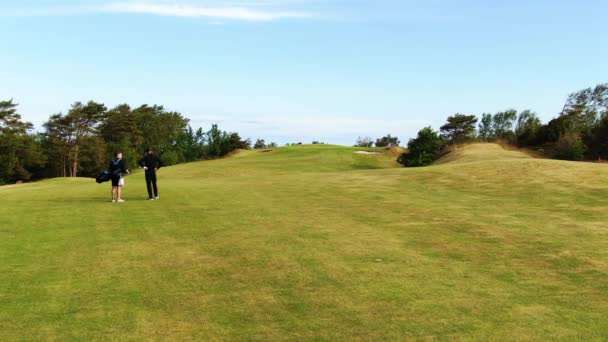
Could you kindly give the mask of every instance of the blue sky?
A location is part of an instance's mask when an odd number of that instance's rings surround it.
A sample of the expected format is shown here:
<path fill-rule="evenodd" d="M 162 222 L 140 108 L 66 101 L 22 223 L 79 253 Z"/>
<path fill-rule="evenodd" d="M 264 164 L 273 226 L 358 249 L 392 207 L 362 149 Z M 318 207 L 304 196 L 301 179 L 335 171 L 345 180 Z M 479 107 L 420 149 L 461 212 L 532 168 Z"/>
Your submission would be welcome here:
<path fill-rule="evenodd" d="M 125 102 L 133 105 L 162 104 L 191 118 L 193 127 L 219 123 L 221 128 L 279 143 L 316 140 L 351 145 L 360 134 L 375 137 L 388 133 L 399 136 L 405 142 L 427 124 L 438 128 L 447 116 L 456 112 L 478 114 L 511 108 L 535 110 L 544 121 L 556 115 L 570 92 L 608 81 L 608 26 L 604 25 L 608 11 L 608 1 L 513 0 L 504 2 L 471 0 L 438 1 L 346 0 L 242 0 L 238 1 L 170 0 L 38 0 L 0 1 L 0 98 L 18 101 L 23 117 L 39 126 L 53 113 L 65 112 L 74 101 L 98 100 L 110 107 Z"/>

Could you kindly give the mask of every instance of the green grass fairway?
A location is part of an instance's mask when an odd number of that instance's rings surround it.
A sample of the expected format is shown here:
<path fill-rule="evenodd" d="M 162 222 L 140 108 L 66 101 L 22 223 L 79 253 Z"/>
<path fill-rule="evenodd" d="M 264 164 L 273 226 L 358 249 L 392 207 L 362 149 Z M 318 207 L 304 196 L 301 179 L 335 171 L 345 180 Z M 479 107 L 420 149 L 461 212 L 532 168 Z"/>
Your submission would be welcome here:
<path fill-rule="evenodd" d="M 536 159 L 490 144 L 466 146 L 430 168 L 399 169 L 390 155 L 355 155 L 356 148 L 329 146 L 297 146 L 266 153 L 247 151 L 222 160 L 193 163 L 162 169 L 159 173 L 160 201 L 148 202 L 142 173 L 126 178 L 125 203 L 110 204 L 110 184 L 97 185 L 92 179 L 58 179 L 0 188 L 0 340 L 260 340 L 362 341 L 367 340 L 608 340 L 608 165 Z"/>

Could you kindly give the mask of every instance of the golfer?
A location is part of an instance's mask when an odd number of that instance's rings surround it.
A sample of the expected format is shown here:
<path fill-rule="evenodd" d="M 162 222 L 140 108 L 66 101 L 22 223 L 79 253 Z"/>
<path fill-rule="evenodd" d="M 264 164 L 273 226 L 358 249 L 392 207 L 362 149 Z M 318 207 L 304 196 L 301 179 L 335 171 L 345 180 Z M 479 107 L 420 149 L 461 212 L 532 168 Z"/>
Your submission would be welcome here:
<path fill-rule="evenodd" d="M 115 152 L 114 154 L 115 158 L 110 162 L 109 170 L 111 175 L 112 189 L 112 202 L 125 202 L 122 198 L 122 189 L 124 185 L 124 176 L 130 173 L 126 166 L 126 162 L 121 158 L 123 157 L 122 152 Z"/>
<path fill-rule="evenodd" d="M 145 176 L 149 200 L 155 200 L 159 199 L 159 197 L 157 185 L 156 170 L 160 169 L 162 165 L 162 162 L 160 158 L 154 154 L 154 151 L 150 148 L 146 148 L 144 157 L 139 161 L 140 166 L 145 170 Z"/>

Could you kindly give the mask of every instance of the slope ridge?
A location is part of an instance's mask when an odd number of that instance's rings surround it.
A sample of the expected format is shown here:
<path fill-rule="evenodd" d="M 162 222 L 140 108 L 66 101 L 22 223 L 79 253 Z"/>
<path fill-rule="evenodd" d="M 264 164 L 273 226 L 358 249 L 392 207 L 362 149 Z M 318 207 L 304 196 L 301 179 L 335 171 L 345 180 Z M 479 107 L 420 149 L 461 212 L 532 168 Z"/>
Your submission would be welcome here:
<path fill-rule="evenodd" d="M 512 150 L 506 149 L 498 143 L 475 143 L 458 146 L 452 151 L 435 162 L 435 164 L 458 163 L 464 163 L 497 160 L 531 159 L 534 157 L 520 150 Z"/>

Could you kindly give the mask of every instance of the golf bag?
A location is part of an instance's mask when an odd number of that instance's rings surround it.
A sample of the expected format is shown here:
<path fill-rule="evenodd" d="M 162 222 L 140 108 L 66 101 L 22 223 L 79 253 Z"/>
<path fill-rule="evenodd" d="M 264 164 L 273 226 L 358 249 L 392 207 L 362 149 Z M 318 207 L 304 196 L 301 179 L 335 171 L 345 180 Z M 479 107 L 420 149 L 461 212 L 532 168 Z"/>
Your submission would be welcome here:
<path fill-rule="evenodd" d="M 106 170 L 105 170 L 96 178 L 96 182 L 100 184 L 108 181 L 111 179 L 111 175 L 110 171 Z"/>

